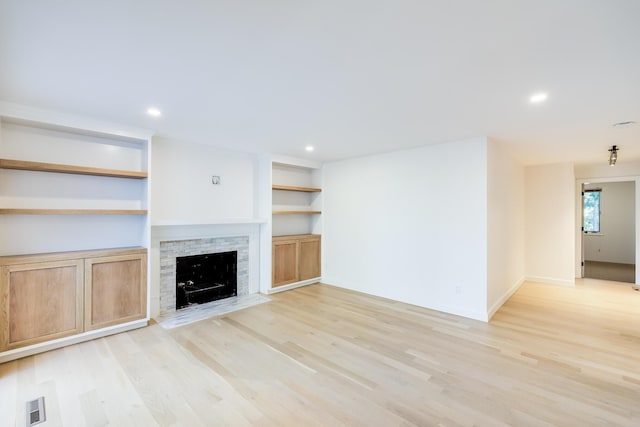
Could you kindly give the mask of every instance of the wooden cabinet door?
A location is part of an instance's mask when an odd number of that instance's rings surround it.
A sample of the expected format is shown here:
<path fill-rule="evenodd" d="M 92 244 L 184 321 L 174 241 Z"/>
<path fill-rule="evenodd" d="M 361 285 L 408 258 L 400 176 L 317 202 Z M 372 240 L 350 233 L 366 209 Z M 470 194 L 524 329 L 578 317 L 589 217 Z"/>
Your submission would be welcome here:
<path fill-rule="evenodd" d="M 83 331 L 82 311 L 83 291 L 83 262 L 81 259 L 0 266 L 0 351 L 7 350 L 80 333 Z"/>
<path fill-rule="evenodd" d="M 145 318 L 147 310 L 146 281 L 147 266 L 146 254 L 135 254 L 131 255 L 111 256 L 85 259 L 85 330 L 91 330 Z"/>
<path fill-rule="evenodd" d="M 298 260 L 299 240 L 282 240 L 273 242 L 272 255 L 273 258 L 272 263 L 272 287 L 280 286 L 295 282 L 299 280 Z"/>
<path fill-rule="evenodd" d="M 321 276 L 321 240 L 318 236 L 311 238 L 300 240 L 299 247 L 299 281 L 316 278 Z"/>

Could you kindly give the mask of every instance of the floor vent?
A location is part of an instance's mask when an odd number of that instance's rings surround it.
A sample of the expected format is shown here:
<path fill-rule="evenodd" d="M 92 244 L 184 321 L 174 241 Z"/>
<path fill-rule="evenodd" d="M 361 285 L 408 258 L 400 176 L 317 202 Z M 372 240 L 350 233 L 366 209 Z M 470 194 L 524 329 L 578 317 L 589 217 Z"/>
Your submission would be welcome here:
<path fill-rule="evenodd" d="M 44 404 L 44 397 L 40 397 L 34 400 L 26 402 L 26 426 L 33 426 L 41 423 L 46 420 Z"/>

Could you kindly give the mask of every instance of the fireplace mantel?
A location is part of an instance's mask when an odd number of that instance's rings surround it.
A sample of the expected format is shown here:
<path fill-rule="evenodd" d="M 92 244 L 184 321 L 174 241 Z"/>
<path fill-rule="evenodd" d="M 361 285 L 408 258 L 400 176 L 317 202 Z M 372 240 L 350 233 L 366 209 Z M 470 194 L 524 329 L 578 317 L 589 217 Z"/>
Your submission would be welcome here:
<path fill-rule="evenodd" d="M 174 219 L 153 221 L 152 226 L 153 227 L 189 226 L 201 226 L 216 225 L 239 224 L 263 224 L 267 223 L 267 219 L 261 218 L 229 218 L 227 219 L 212 219 L 182 220 Z"/>

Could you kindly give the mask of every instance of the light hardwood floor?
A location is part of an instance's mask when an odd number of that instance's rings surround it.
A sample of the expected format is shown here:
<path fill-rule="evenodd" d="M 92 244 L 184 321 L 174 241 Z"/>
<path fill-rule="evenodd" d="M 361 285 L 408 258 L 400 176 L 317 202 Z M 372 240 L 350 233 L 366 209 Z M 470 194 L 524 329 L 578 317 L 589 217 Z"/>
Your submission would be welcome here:
<path fill-rule="evenodd" d="M 640 294 L 629 286 L 583 279 L 574 287 L 525 283 L 488 324 L 318 284 L 270 296 L 273 301 L 168 331 L 157 325 L 57 350 L 0 365 L 0 425 L 23 425 L 25 400 L 45 395 L 49 426 L 153 426 L 157 425 L 208 426 L 333 426 L 344 425 L 371 426 L 640 426 Z"/>

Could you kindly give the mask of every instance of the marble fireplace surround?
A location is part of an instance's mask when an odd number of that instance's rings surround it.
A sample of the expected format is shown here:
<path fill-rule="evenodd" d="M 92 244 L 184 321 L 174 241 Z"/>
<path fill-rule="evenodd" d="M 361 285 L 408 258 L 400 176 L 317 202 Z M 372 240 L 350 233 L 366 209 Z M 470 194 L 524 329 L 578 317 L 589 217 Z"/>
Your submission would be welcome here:
<path fill-rule="evenodd" d="M 160 314 L 164 314 L 176 311 L 176 258 L 185 256 L 211 254 L 224 252 L 237 251 L 237 296 L 249 295 L 248 283 L 249 269 L 249 236 L 228 237 L 206 238 L 160 242 L 160 283 L 159 292 Z"/>
<path fill-rule="evenodd" d="M 176 257 L 233 251 L 237 251 L 237 295 L 241 296 L 257 293 L 259 289 L 259 224 L 216 224 L 194 225 L 165 225 L 152 227 L 151 250 L 151 268 L 152 286 L 150 298 L 151 317 L 162 316 L 176 312 L 176 284 L 175 280 L 176 268 Z"/>

